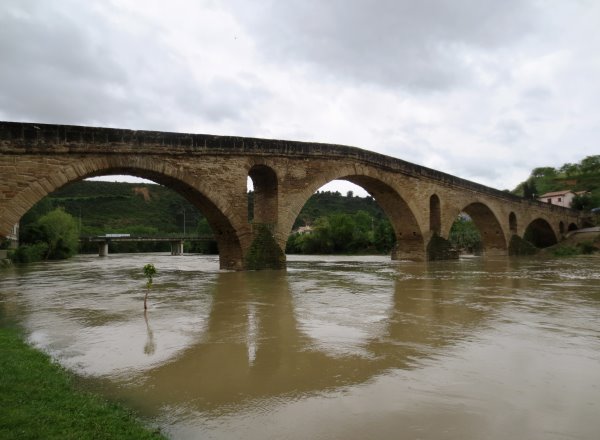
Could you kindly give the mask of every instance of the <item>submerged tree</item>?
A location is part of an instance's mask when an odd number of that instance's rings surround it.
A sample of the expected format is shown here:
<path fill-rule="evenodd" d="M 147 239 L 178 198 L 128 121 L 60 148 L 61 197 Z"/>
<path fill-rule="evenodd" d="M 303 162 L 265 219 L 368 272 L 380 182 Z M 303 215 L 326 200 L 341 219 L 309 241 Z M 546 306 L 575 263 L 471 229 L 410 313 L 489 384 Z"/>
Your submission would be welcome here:
<path fill-rule="evenodd" d="M 144 310 L 147 310 L 147 300 L 149 292 L 152 286 L 153 281 L 153 277 L 156 275 L 157 271 L 153 264 L 148 263 L 150 264 L 146 264 L 143 268 L 143 272 L 147 279 L 146 288 L 147 288 L 146 293 L 144 299 Z"/>

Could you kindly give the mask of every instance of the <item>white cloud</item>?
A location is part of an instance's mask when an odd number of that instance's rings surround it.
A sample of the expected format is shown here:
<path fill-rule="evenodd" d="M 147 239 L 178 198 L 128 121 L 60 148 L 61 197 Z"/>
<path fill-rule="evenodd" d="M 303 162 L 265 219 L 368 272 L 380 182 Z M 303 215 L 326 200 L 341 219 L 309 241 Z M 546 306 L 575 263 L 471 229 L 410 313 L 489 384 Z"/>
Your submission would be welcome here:
<path fill-rule="evenodd" d="M 143 1 L 5 0 L 0 7 L 0 119 L 278 138 L 348 144 L 387 154 L 502 189 L 515 187 L 536 166 L 556 166 L 598 153 L 600 83 L 599 36 L 600 6 L 597 2 L 461 0 L 445 1 L 356 0 L 320 2 L 314 0 L 264 1 Z"/>

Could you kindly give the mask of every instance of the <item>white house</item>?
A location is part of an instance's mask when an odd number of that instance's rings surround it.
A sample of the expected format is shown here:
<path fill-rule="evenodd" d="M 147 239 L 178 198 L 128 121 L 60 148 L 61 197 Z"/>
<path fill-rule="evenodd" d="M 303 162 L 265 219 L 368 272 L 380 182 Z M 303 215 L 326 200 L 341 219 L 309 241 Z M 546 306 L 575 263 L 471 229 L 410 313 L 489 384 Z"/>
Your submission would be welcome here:
<path fill-rule="evenodd" d="M 568 190 L 564 190 L 562 191 L 558 191 L 545 193 L 538 197 L 538 201 L 549 203 L 555 205 L 566 207 L 571 207 L 572 202 L 575 196 L 578 195 L 585 194 L 587 191 L 575 192 Z"/>

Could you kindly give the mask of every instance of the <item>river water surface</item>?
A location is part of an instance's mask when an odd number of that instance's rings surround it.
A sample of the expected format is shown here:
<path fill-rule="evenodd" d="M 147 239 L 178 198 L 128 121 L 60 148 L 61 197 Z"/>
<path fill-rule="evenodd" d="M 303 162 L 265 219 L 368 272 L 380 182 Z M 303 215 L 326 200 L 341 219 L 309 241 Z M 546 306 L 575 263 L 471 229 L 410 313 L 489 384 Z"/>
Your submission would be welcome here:
<path fill-rule="evenodd" d="M 41 263 L 0 272 L 0 319 L 2 326 L 17 325 L 24 328 L 30 342 L 79 375 L 83 386 L 135 409 L 142 418 L 175 439 L 599 439 L 600 428 L 600 259 L 594 256 L 552 260 L 468 258 L 457 261 L 425 263 L 394 262 L 385 257 L 289 257 L 287 270 L 239 273 L 219 271 L 217 257 L 125 254 L 106 257 L 80 256 L 69 261 Z M 143 314 L 144 279 L 141 267 L 152 262 L 159 271 L 150 294 L 148 313 Z"/>

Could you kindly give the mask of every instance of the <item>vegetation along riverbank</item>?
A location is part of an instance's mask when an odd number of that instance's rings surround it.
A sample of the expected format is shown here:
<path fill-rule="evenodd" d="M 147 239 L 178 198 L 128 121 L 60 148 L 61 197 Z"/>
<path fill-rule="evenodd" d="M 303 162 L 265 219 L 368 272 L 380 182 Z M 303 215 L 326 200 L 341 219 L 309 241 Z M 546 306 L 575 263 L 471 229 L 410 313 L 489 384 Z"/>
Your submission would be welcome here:
<path fill-rule="evenodd" d="M 116 404 L 108 402 L 94 395 L 76 389 L 72 375 L 55 363 L 46 355 L 32 348 L 25 343 L 17 330 L 2 328 L 0 332 L 0 406 L 0 438 L 5 439 L 113 439 L 117 438 L 138 439 L 163 439 L 163 436 L 146 428 L 127 410 Z"/>

